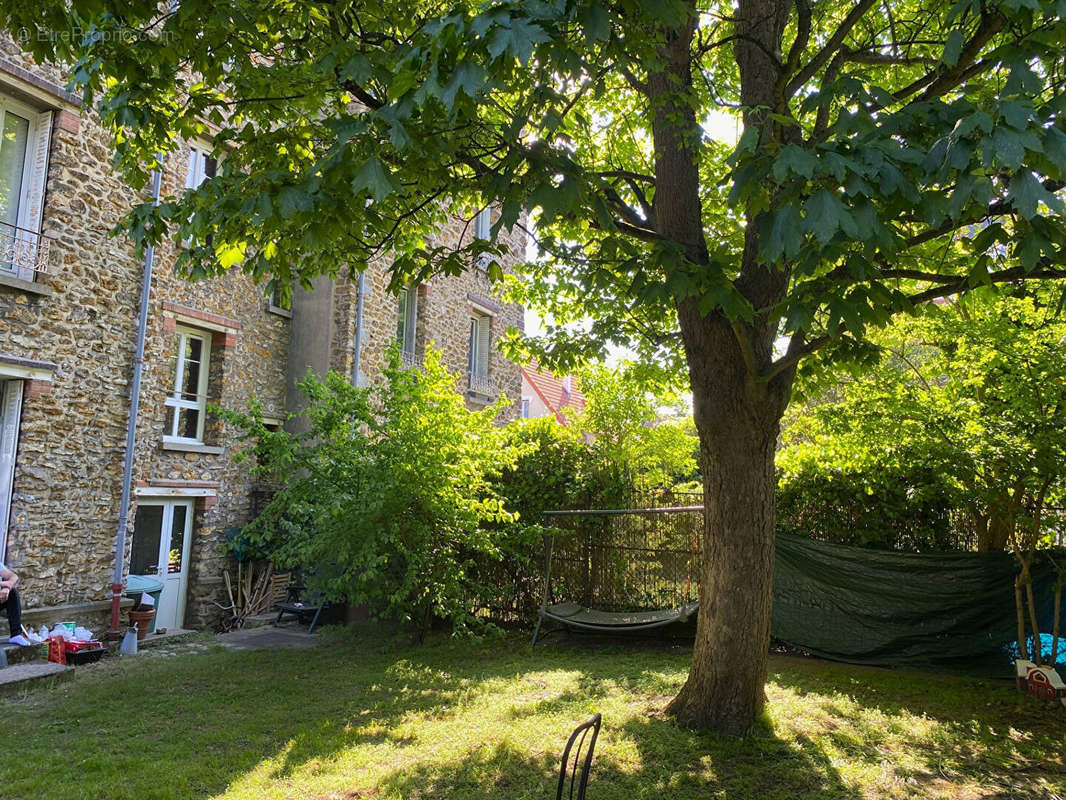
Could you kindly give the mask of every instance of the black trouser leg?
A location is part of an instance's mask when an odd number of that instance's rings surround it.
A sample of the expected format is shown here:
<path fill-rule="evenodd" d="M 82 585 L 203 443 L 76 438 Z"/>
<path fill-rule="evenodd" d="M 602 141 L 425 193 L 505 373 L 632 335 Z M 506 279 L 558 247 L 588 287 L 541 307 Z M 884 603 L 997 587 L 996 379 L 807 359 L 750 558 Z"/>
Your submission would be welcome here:
<path fill-rule="evenodd" d="M 16 589 L 11 589 L 6 602 L 0 606 L 5 609 L 10 629 L 10 637 L 21 635 L 21 607 L 18 593 Z"/>

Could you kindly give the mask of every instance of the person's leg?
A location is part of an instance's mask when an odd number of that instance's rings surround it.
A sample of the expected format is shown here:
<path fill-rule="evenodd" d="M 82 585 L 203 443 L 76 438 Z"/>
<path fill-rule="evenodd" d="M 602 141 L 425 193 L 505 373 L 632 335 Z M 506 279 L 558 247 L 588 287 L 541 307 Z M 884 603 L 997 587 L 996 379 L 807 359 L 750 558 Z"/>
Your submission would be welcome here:
<path fill-rule="evenodd" d="M 17 589 L 11 589 L 7 601 L 3 606 L 6 612 L 7 617 L 10 629 L 10 638 L 22 635 L 21 626 L 21 608 L 20 601 Z"/>

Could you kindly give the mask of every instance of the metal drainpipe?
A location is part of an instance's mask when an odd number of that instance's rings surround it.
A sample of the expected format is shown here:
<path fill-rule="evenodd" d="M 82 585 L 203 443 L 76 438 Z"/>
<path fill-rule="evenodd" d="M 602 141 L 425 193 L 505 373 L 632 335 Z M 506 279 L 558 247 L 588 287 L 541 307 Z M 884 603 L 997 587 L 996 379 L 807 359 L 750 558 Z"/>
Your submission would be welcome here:
<path fill-rule="evenodd" d="M 359 387 L 359 378 L 361 370 L 361 355 L 363 332 L 364 299 L 366 287 L 365 271 L 361 271 L 359 277 L 357 293 L 356 318 L 356 325 L 354 343 L 352 385 Z"/>
<path fill-rule="evenodd" d="M 149 302 L 154 261 L 154 248 L 150 243 L 145 249 L 136 344 L 130 393 L 129 415 L 126 438 L 119 516 L 115 539 L 115 557 L 111 588 L 111 610 L 109 638 L 116 639 L 120 637 L 120 609 L 123 586 L 123 573 L 126 533 L 130 500 L 140 394 L 142 379 Z M 153 171 L 152 186 L 152 199 L 154 206 L 159 204 L 161 184 L 161 168 Z"/>

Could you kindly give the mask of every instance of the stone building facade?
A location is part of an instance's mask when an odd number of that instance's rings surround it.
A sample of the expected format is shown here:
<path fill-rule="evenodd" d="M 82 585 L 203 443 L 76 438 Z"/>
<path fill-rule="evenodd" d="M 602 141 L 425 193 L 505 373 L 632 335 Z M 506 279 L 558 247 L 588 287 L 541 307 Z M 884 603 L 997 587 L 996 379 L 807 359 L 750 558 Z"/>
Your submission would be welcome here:
<path fill-rule="evenodd" d="M 77 619 L 101 628 L 106 618 L 118 520 L 143 265 L 128 240 L 110 233 L 132 204 L 144 199 L 113 173 L 107 136 L 92 111 L 62 89 L 66 79 L 59 69 L 35 64 L 12 40 L 0 40 L 0 344 L 0 559 L 18 572 L 28 619 Z M 463 276 L 439 278 L 408 289 L 405 301 L 388 292 L 387 262 L 371 264 L 365 274 L 317 280 L 310 291 L 297 291 L 290 309 L 276 307 L 260 285 L 236 271 L 210 281 L 191 283 L 173 273 L 178 243 L 157 248 L 152 276 L 124 571 L 158 576 L 165 584 L 159 610 L 160 625 L 207 628 L 219 615 L 213 603 L 224 598 L 225 539 L 248 521 L 255 484 L 245 465 L 234 463 L 235 436 L 208 413 L 208 404 L 241 409 L 255 396 L 279 425 L 297 399 L 291 384 L 310 367 L 320 373 L 332 368 L 355 378 L 355 341 L 359 339 L 359 381 L 375 381 L 390 345 L 399 340 L 414 363 L 430 344 L 439 348 L 471 406 L 485 404 L 502 391 L 519 406 L 520 368 L 504 360 L 493 345 L 509 326 L 522 326 L 522 308 L 499 301 L 484 270 L 474 265 Z M 180 193 L 196 166 L 195 143 L 168 159 L 162 178 L 162 195 Z M 455 220 L 439 233 L 440 242 L 459 244 L 476 231 L 468 220 Z M 524 236 L 505 234 L 515 260 L 524 257 Z"/>

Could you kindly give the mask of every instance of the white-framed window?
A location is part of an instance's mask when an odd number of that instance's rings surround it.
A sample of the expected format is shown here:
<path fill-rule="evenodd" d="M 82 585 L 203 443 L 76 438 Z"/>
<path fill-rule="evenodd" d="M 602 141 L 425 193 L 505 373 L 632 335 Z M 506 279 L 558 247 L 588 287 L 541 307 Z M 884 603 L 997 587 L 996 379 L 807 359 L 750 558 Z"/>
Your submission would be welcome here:
<path fill-rule="evenodd" d="M 292 292 L 287 298 L 283 297 L 282 286 L 276 281 L 272 281 L 268 287 L 268 307 L 272 310 L 278 310 L 291 313 L 292 309 Z"/>
<path fill-rule="evenodd" d="M 520 417 L 523 419 L 529 419 L 531 416 L 531 397 L 522 397 L 521 402 L 521 406 Z"/>
<path fill-rule="evenodd" d="M 479 239 L 488 240 L 491 238 L 491 227 L 492 221 L 490 208 L 487 207 L 480 210 L 475 217 L 475 237 Z"/>
<path fill-rule="evenodd" d="M 197 188 L 206 180 L 215 176 L 217 169 L 216 159 L 210 156 L 210 150 L 202 145 L 194 145 L 189 148 L 188 155 L 188 166 L 186 178 L 186 188 L 191 189 Z"/>
<path fill-rule="evenodd" d="M 171 389 L 166 401 L 166 419 L 164 429 L 164 442 L 203 443 L 206 410 L 211 337 L 208 333 L 189 328 L 178 327 L 175 334 L 175 348 L 171 364 Z"/>
<path fill-rule="evenodd" d="M 41 111 L 0 93 L 0 273 L 32 281 L 36 270 L 43 268 L 48 254 L 40 236 L 53 111 Z"/>
<path fill-rule="evenodd" d="M 418 294 L 416 286 L 412 285 L 400 290 L 397 300 L 397 316 L 396 341 L 400 347 L 404 365 L 409 367 L 417 365 L 416 344 L 416 339 L 418 312 Z"/>
<path fill-rule="evenodd" d="M 188 148 L 188 162 L 186 176 L 186 189 L 192 190 L 198 188 L 203 182 L 216 175 L 217 167 L 217 160 L 210 156 L 210 150 L 207 146 L 200 144 L 194 144 Z M 182 242 L 183 247 L 191 247 L 192 239 L 187 239 Z M 205 244 L 210 245 L 213 237 L 209 234 L 206 238 Z"/>
<path fill-rule="evenodd" d="M 485 315 L 473 314 L 470 319 L 469 354 L 469 368 L 472 382 L 476 379 L 487 379 L 489 374 L 489 365 L 491 326 L 491 317 Z"/>

